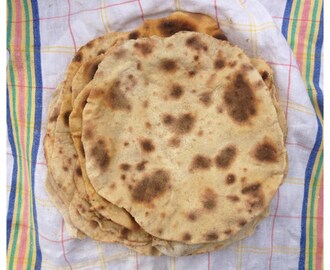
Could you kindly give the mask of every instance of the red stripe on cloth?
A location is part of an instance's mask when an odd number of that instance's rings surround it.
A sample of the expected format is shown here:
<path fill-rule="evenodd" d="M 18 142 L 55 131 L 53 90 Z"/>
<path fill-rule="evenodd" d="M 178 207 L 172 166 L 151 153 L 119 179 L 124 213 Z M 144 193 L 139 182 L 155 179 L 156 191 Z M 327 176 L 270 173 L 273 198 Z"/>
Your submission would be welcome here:
<path fill-rule="evenodd" d="M 315 250 L 316 256 L 316 266 L 315 270 L 322 270 L 323 254 L 323 218 L 319 220 L 317 220 L 316 229 L 317 236 L 316 247 L 316 252 Z M 323 216 L 323 191 L 324 193 L 323 181 L 324 179 L 322 174 L 321 183 L 321 184 L 319 192 L 318 204 L 317 215 L 319 216 Z"/>
<path fill-rule="evenodd" d="M 69 268 L 72 270 L 71 264 L 69 262 L 66 256 L 66 254 L 64 244 L 64 235 L 63 237 L 64 231 L 64 221 L 62 218 L 61 234 L 61 242 L 62 248 L 64 259 L 66 262 Z"/>
<path fill-rule="evenodd" d="M 272 18 L 277 19 L 289 21 L 295 21 L 310 22 L 314 22 L 318 23 L 321 21 L 319 20 L 313 20 L 302 18 L 289 18 L 277 16 L 272 16 Z"/>
<path fill-rule="evenodd" d="M 307 150 L 312 150 L 312 147 L 311 147 L 304 145 L 298 143 L 286 142 L 286 145 L 290 145 L 297 146 L 303 148 Z"/>
<path fill-rule="evenodd" d="M 301 25 L 300 25 L 298 34 L 297 51 L 297 62 L 299 67 L 302 68 L 303 64 L 302 57 L 305 46 L 306 39 L 305 39 L 307 27 L 308 27 L 308 22 L 306 21 L 301 21 Z M 304 18 L 308 17 L 311 5 L 310 1 L 305 1 L 304 4 L 302 15 L 303 19 Z"/>
<path fill-rule="evenodd" d="M 139 7 L 141 12 L 141 17 L 143 21 L 145 20 L 144 17 L 144 13 L 140 0 L 138 0 Z"/>
<path fill-rule="evenodd" d="M 136 263 L 136 270 L 139 270 L 139 266 L 138 257 L 138 253 L 135 253 Z"/>
<path fill-rule="evenodd" d="M 77 48 L 76 43 L 72 29 L 71 24 L 71 7 L 70 0 L 66 1 L 68 2 L 68 23 L 70 34 L 72 38 L 73 43 L 75 52 L 77 52 Z"/>
<path fill-rule="evenodd" d="M 212 269 L 210 267 L 210 252 L 208 252 L 208 270 Z"/>
<path fill-rule="evenodd" d="M 292 54 L 290 50 L 290 61 L 288 75 L 288 85 L 287 90 L 286 105 L 286 109 L 285 114 L 287 120 L 288 110 L 288 106 L 290 95 L 291 82 L 291 78 L 292 62 Z"/>

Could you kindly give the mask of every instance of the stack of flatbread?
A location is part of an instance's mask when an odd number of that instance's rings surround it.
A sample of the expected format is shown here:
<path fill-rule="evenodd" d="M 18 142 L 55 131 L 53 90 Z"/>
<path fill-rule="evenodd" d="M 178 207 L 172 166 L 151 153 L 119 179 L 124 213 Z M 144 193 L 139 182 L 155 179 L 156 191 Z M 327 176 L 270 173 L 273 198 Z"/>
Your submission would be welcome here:
<path fill-rule="evenodd" d="M 49 105 L 47 131 L 44 141 L 44 147 L 48 168 L 46 190 L 64 218 L 68 232 L 73 236 L 81 239 L 87 236 L 95 240 L 110 243 L 120 243 L 144 255 L 161 255 L 180 256 L 212 251 L 251 235 L 260 221 L 268 214 L 269 204 L 282 182 L 287 170 L 287 156 L 285 147 L 286 121 L 277 101 L 277 93 L 271 68 L 261 59 L 251 59 L 238 47 L 229 42 L 214 20 L 207 15 L 175 12 L 168 17 L 155 20 L 148 20 L 139 28 L 131 32 L 110 33 L 89 42 L 76 53 L 67 70 L 65 78 L 58 88 Z"/>

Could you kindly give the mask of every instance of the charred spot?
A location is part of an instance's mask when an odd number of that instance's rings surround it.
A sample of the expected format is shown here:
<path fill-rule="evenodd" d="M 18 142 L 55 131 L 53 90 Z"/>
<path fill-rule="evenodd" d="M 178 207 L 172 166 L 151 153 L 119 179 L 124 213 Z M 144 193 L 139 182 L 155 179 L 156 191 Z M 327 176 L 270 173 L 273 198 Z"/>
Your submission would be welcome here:
<path fill-rule="evenodd" d="M 254 155 L 254 157 L 260 161 L 265 162 L 276 162 L 277 160 L 277 151 L 273 144 L 269 142 L 265 141 L 264 143 L 258 145 L 255 150 Z"/>
<path fill-rule="evenodd" d="M 224 100 L 228 109 L 229 115 L 236 121 L 242 123 L 246 122 L 250 117 L 256 114 L 256 103 L 254 95 L 252 90 L 249 84 L 245 80 L 241 74 L 238 74 L 235 79 L 233 83 L 225 90 L 224 96 Z"/>
<path fill-rule="evenodd" d="M 219 40 L 227 40 L 226 36 L 222 33 L 221 32 L 217 32 L 217 33 L 213 35 L 213 37 Z"/>
<path fill-rule="evenodd" d="M 120 90 L 120 81 L 117 80 L 117 81 L 113 83 L 109 91 L 108 92 L 107 100 L 110 107 L 115 110 L 130 110 L 131 108 L 129 101 L 126 97 L 124 93 Z"/>
<path fill-rule="evenodd" d="M 188 74 L 190 77 L 194 77 L 196 75 L 196 71 L 194 70 L 192 70 L 188 72 Z"/>
<path fill-rule="evenodd" d="M 97 54 L 98 55 L 104 54 L 106 52 L 104 51 L 106 50 L 102 49 L 98 51 Z"/>
<path fill-rule="evenodd" d="M 235 147 L 233 146 L 228 146 L 221 150 L 220 154 L 216 156 L 215 161 L 217 167 L 220 168 L 227 168 L 231 165 L 234 160 L 237 153 L 237 151 Z"/>
<path fill-rule="evenodd" d="M 128 142 L 124 142 L 124 146 L 128 146 L 130 144 Z"/>
<path fill-rule="evenodd" d="M 134 40 L 140 37 L 140 33 L 138 31 L 134 31 L 130 33 L 128 37 L 128 39 L 134 39 Z"/>
<path fill-rule="evenodd" d="M 69 126 L 69 121 L 70 111 L 66 111 L 63 116 L 63 119 L 66 126 Z"/>
<path fill-rule="evenodd" d="M 227 229 L 227 230 L 223 232 L 227 235 L 231 235 L 232 231 L 231 229 Z"/>
<path fill-rule="evenodd" d="M 129 230 L 126 228 L 122 228 L 120 232 L 122 238 L 127 239 L 128 238 Z"/>
<path fill-rule="evenodd" d="M 147 152 L 151 152 L 155 150 L 155 147 L 150 139 L 144 139 L 140 141 L 140 144 L 143 151 Z"/>
<path fill-rule="evenodd" d="M 192 212 L 188 214 L 187 217 L 189 220 L 194 221 L 197 219 L 197 215 L 194 213 Z"/>
<path fill-rule="evenodd" d="M 216 59 L 214 62 L 214 68 L 219 70 L 220 69 L 224 68 L 225 66 L 225 61 L 222 59 Z"/>
<path fill-rule="evenodd" d="M 111 159 L 104 144 L 104 141 L 99 139 L 98 144 L 97 144 L 93 147 L 91 151 L 91 155 L 99 167 L 103 170 L 107 169 L 108 165 L 109 166 Z"/>
<path fill-rule="evenodd" d="M 171 59 L 163 59 L 160 63 L 160 68 L 164 71 L 168 72 L 172 72 L 176 71 L 176 70 L 178 67 L 176 61 L 175 61 Z"/>
<path fill-rule="evenodd" d="M 82 176 L 82 172 L 80 167 L 77 167 L 76 169 L 76 173 L 78 176 Z"/>
<path fill-rule="evenodd" d="M 238 225 L 242 227 L 247 224 L 247 221 L 245 219 L 240 219 L 242 220 L 239 220 L 238 224 L 240 224 Z"/>
<path fill-rule="evenodd" d="M 260 183 L 255 183 L 257 184 L 252 184 L 248 186 L 247 186 L 241 190 L 241 193 L 244 194 L 251 194 L 253 195 L 257 193 L 261 185 Z"/>
<path fill-rule="evenodd" d="M 193 129 L 195 121 L 196 121 L 195 117 L 190 113 L 183 113 L 185 114 L 180 115 L 176 121 L 175 122 L 174 129 L 175 127 L 175 132 L 179 134 L 184 134 L 188 133 Z"/>
<path fill-rule="evenodd" d="M 212 209 L 216 208 L 217 204 L 217 195 L 212 189 L 208 188 L 203 192 L 201 201 L 204 208 L 208 210 L 212 210 Z"/>
<path fill-rule="evenodd" d="M 175 118 L 171 115 L 170 114 L 166 114 L 162 117 L 164 118 L 162 119 L 164 124 L 166 125 L 170 125 L 174 123 L 175 122 Z"/>
<path fill-rule="evenodd" d="M 159 23 L 158 28 L 162 35 L 166 37 L 170 36 L 178 32 L 183 31 L 196 31 L 196 26 L 184 20 L 176 19 L 164 19 Z"/>
<path fill-rule="evenodd" d="M 122 180 L 125 180 L 126 179 L 126 175 L 122 174 L 121 177 Z"/>
<path fill-rule="evenodd" d="M 172 137 L 169 141 L 169 146 L 174 147 L 176 148 L 180 146 L 180 142 L 181 142 L 179 138 L 175 137 L 173 139 Z"/>
<path fill-rule="evenodd" d="M 153 46 L 148 42 L 137 42 L 134 44 L 134 48 L 136 48 L 139 52 L 140 50 L 141 54 L 145 56 L 151 53 L 152 53 L 153 49 Z"/>
<path fill-rule="evenodd" d="M 83 56 L 81 52 L 77 52 L 74 57 L 73 60 L 73 62 L 81 62 L 83 57 Z"/>
<path fill-rule="evenodd" d="M 131 166 L 131 165 L 126 163 L 122 163 L 120 166 L 120 169 L 124 171 L 126 171 L 130 170 Z"/>
<path fill-rule="evenodd" d="M 205 238 L 207 241 L 213 241 L 218 239 L 219 238 L 218 234 L 214 232 L 211 232 L 207 234 Z"/>
<path fill-rule="evenodd" d="M 207 45 L 203 42 L 201 40 L 199 36 L 193 36 L 188 38 L 187 38 L 186 42 L 186 46 L 199 51 L 200 50 L 202 50 L 207 51 L 208 49 Z"/>
<path fill-rule="evenodd" d="M 191 170 L 202 170 L 209 169 L 211 167 L 212 163 L 211 159 L 202 155 L 196 155 L 193 159 L 191 166 Z"/>
<path fill-rule="evenodd" d="M 238 202 L 240 200 L 238 196 L 234 195 L 227 195 L 226 198 L 231 201 L 234 202 Z"/>
<path fill-rule="evenodd" d="M 205 106 L 209 106 L 210 105 L 212 101 L 211 98 L 212 92 L 206 92 L 202 93 L 199 97 L 199 99 Z"/>
<path fill-rule="evenodd" d="M 147 175 L 140 181 L 138 183 L 134 188 L 132 192 L 132 196 L 135 201 L 140 202 L 151 202 L 152 200 L 166 192 L 167 189 L 169 189 L 170 176 L 168 172 L 164 170 L 160 169 L 149 175 Z"/>
<path fill-rule="evenodd" d="M 233 184 L 236 180 L 236 178 L 234 174 L 228 174 L 226 178 L 226 184 L 231 185 L 229 184 Z"/>
<path fill-rule="evenodd" d="M 174 84 L 171 89 L 170 94 L 171 97 L 175 99 L 177 99 L 181 97 L 183 95 L 184 91 L 182 86 L 178 84 Z"/>
<path fill-rule="evenodd" d="M 187 233 L 184 233 L 182 237 L 183 242 L 184 241 L 188 241 L 191 240 L 192 237 L 191 234 Z"/>
<path fill-rule="evenodd" d="M 145 170 L 145 164 L 149 162 L 145 160 L 144 160 L 140 162 L 136 165 L 136 170 L 141 171 Z"/>
<path fill-rule="evenodd" d="M 198 61 L 199 60 L 199 56 L 197 55 L 195 55 L 194 58 L 195 61 Z"/>
<path fill-rule="evenodd" d="M 262 76 L 263 81 L 266 81 L 269 76 L 269 73 L 267 71 L 263 71 Z"/>

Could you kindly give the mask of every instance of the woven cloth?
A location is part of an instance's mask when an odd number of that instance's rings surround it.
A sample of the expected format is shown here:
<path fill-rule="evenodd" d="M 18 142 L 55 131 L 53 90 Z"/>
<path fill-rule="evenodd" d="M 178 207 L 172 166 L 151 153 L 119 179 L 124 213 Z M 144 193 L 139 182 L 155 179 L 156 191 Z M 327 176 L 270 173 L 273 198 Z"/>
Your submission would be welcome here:
<path fill-rule="evenodd" d="M 245 0 L 222 1 L 210 0 L 187 0 L 165 1 L 137 0 L 64 1 L 46 0 L 7 0 L 7 48 L 8 52 L 7 79 L 7 263 L 8 269 L 209 269 L 323 269 L 323 94 L 322 87 L 323 1 Z M 72 239 L 67 233 L 61 216 L 45 192 L 46 167 L 42 145 L 45 132 L 47 107 L 55 88 L 63 78 L 68 64 L 79 47 L 88 41 L 107 32 L 131 30 L 141 24 L 144 19 L 166 16 L 175 10 L 181 10 L 208 14 L 217 20 L 229 40 L 243 48 L 250 57 L 263 57 L 274 70 L 276 83 L 279 89 L 279 99 L 288 121 L 289 131 L 286 143 L 289 157 L 289 172 L 283 184 L 271 203 L 270 215 L 258 225 L 255 235 L 221 250 L 200 255 L 175 258 L 167 257 L 143 257 L 120 245 L 99 243 L 88 239 L 82 240 Z"/>

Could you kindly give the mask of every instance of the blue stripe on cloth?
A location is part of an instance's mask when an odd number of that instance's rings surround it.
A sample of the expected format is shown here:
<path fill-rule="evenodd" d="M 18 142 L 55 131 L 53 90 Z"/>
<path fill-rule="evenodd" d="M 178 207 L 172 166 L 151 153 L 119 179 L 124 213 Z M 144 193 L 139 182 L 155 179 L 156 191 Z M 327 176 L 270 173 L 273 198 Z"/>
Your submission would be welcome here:
<path fill-rule="evenodd" d="M 287 1 L 286 6 L 284 12 L 283 18 L 289 18 L 290 18 L 291 11 L 293 3 L 293 1 Z M 288 25 L 289 27 L 290 20 L 284 19 L 283 19 L 282 26 L 282 33 L 287 40 L 288 29 Z"/>
<path fill-rule="evenodd" d="M 34 221 L 36 233 L 36 258 L 35 269 L 41 269 L 42 255 L 39 242 L 38 223 L 36 207 L 35 200 L 35 173 L 36 161 L 38 153 L 40 143 L 40 139 L 42 116 L 42 93 L 43 95 L 42 86 L 42 75 L 40 53 L 40 34 L 39 23 L 38 0 L 32 0 L 33 25 L 34 43 L 34 59 L 35 79 L 36 83 L 35 98 L 35 117 L 34 121 L 35 125 L 34 130 L 34 136 L 32 148 L 32 185 L 33 211 Z"/>
<path fill-rule="evenodd" d="M 9 92 L 7 87 L 7 98 L 6 96 L 7 102 L 6 108 L 7 112 L 7 126 L 8 138 L 11 148 L 13 160 L 13 166 L 11 183 L 11 187 L 9 197 L 8 207 L 7 214 L 7 228 L 6 233 L 7 231 L 6 242 L 6 249 L 8 250 L 9 241 L 11 233 L 12 222 L 13 218 L 15 201 L 16 197 L 17 177 L 17 168 L 18 170 L 17 161 L 17 154 L 14 139 L 10 114 L 10 111 Z"/>
<path fill-rule="evenodd" d="M 306 170 L 305 174 L 305 178 L 304 195 L 302 209 L 302 217 L 307 217 L 307 212 L 309 193 L 310 181 L 317 155 L 319 149 L 322 141 L 323 136 L 323 132 L 322 128 L 321 121 L 317 115 L 318 129 L 314 146 L 312 150 L 308 161 Z M 319 85 L 320 74 L 321 62 L 321 51 L 323 43 L 323 8 L 322 6 L 320 25 L 316 43 L 314 65 L 313 83 L 317 93 L 317 102 L 319 107 L 321 111 L 322 119 L 323 117 L 323 94 L 321 89 Z M 303 218 L 301 222 L 301 231 L 300 248 L 299 265 L 299 269 L 305 269 L 306 243 L 306 226 L 307 218 Z"/>

